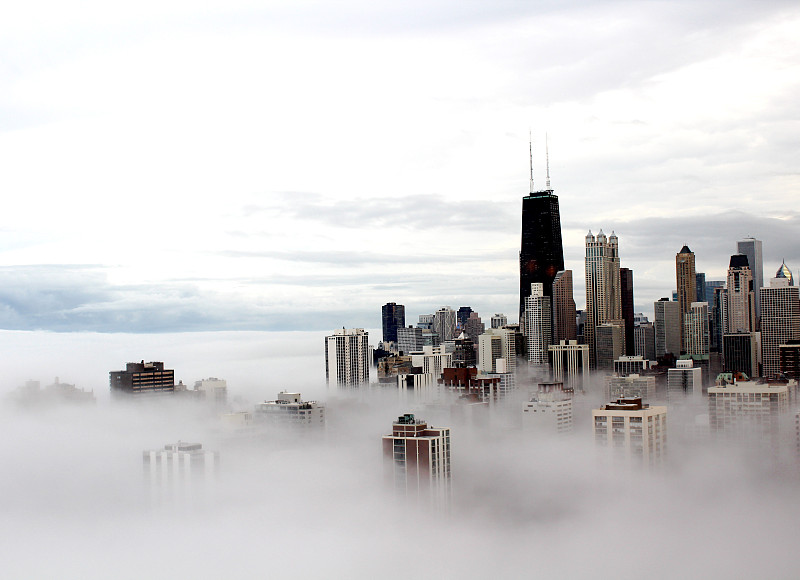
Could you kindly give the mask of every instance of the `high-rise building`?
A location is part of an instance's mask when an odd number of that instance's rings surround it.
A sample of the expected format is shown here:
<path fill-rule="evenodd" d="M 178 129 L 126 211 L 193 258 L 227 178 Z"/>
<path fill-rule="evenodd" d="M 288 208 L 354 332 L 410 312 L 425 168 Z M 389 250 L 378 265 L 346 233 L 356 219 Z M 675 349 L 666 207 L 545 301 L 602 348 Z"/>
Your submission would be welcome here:
<path fill-rule="evenodd" d="M 562 383 L 540 383 L 536 394 L 527 402 L 523 406 L 522 428 L 524 432 L 545 436 L 553 434 L 564 433 L 572 431 L 573 425 L 573 396 L 571 390 L 565 390 Z"/>
<path fill-rule="evenodd" d="M 779 348 L 781 344 L 787 344 L 791 341 L 800 340 L 800 296 L 798 292 L 798 287 L 790 286 L 788 277 L 772 278 L 769 287 L 760 288 L 761 322 L 762 372 L 763 377 L 773 377 L 780 374 L 780 363 Z"/>
<path fill-rule="evenodd" d="M 435 312 L 433 323 L 433 330 L 438 333 L 441 342 L 445 342 L 453 340 L 457 335 L 457 315 L 455 311 L 446 305 Z"/>
<path fill-rule="evenodd" d="M 711 352 L 718 353 L 722 351 L 722 337 L 725 332 L 724 311 L 725 281 L 712 281 L 706 283 L 706 294 L 709 299 L 709 325 L 710 347 Z"/>
<path fill-rule="evenodd" d="M 700 272 L 696 272 L 696 299 L 693 301 L 700 302 L 709 302 L 706 292 L 706 277 L 705 273 Z"/>
<path fill-rule="evenodd" d="M 597 362 L 596 327 L 607 322 L 620 321 L 622 317 L 620 279 L 620 265 L 617 236 L 613 233 L 607 238 L 601 229 L 596 238 L 590 230 L 585 239 L 586 245 L 585 268 L 587 317 L 584 329 L 584 339 L 589 348 L 590 366 L 595 369 Z"/>
<path fill-rule="evenodd" d="M 789 286 L 794 286 L 793 275 L 789 268 L 786 265 L 784 260 L 781 266 L 778 270 L 776 274 L 776 278 L 786 278 L 789 282 Z"/>
<path fill-rule="evenodd" d="M 723 347 L 724 369 L 726 373 L 743 373 L 751 378 L 760 376 L 759 367 L 760 339 L 760 334 L 755 332 L 750 333 L 741 333 L 727 334 L 723 335 Z"/>
<path fill-rule="evenodd" d="M 495 313 L 491 318 L 491 328 L 501 328 L 507 325 L 508 323 L 507 317 L 503 314 L 499 313 Z"/>
<path fill-rule="evenodd" d="M 641 374 L 650 369 L 650 360 L 644 358 L 638 355 L 630 356 L 625 355 L 620 357 L 613 362 L 613 373 L 619 376 L 627 376 L 631 374 Z"/>
<path fill-rule="evenodd" d="M 424 374 L 432 374 L 437 380 L 442 376 L 443 369 L 452 367 L 453 352 L 447 352 L 444 346 L 439 346 L 424 346 L 422 352 L 416 352 L 410 353 L 413 367 L 421 367 Z"/>
<path fill-rule="evenodd" d="M 557 273 L 553 283 L 552 307 L 553 319 L 553 331 L 552 342 L 556 344 L 562 340 L 577 340 L 576 315 L 576 306 L 573 294 L 573 281 L 572 270 L 565 270 Z"/>
<path fill-rule="evenodd" d="M 477 351 L 475 342 L 463 332 L 458 338 L 454 339 L 454 350 L 452 354 L 452 364 L 454 368 L 477 367 Z"/>
<path fill-rule="evenodd" d="M 753 289 L 754 283 L 747 256 L 743 254 L 735 254 L 731 256 L 727 279 L 726 291 L 724 296 L 725 308 L 726 334 L 756 332 L 754 294 Z"/>
<path fill-rule="evenodd" d="M 555 381 L 562 383 L 572 390 L 584 390 L 584 381 L 588 381 L 589 375 L 589 347 L 585 344 L 578 344 L 576 340 L 569 341 L 561 340 L 558 344 L 550 345 L 549 350 L 550 363 Z"/>
<path fill-rule="evenodd" d="M 332 383 L 342 387 L 356 387 L 369 382 L 369 357 L 368 332 L 362 329 L 347 329 L 343 328 L 332 335 L 325 337 L 326 380 L 329 386 Z"/>
<path fill-rule="evenodd" d="M 545 296 L 552 297 L 553 282 L 558 272 L 564 270 L 564 262 L 558 197 L 549 186 L 549 176 L 546 190 L 536 191 L 534 187 L 532 161 L 531 162 L 530 194 L 522 199 L 521 247 L 519 256 L 520 280 L 519 314 L 521 321 L 526 299 L 530 294 L 532 283 L 543 283 Z"/>
<path fill-rule="evenodd" d="M 676 367 L 668 369 L 667 384 L 667 396 L 669 404 L 680 403 L 688 396 L 698 400 L 702 398 L 702 371 L 700 367 L 694 367 L 692 359 L 684 359 L 676 361 Z"/>
<path fill-rule="evenodd" d="M 655 376 L 651 375 L 644 376 L 635 373 L 624 376 L 614 375 L 605 376 L 606 396 L 609 399 L 614 400 L 622 398 L 640 398 L 643 400 L 652 400 L 655 395 Z"/>
<path fill-rule="evenodd" d="M 597 325 L 595 329 L 596 335 L 596 367 L 598 370 L 611 371 L 615 360 L 625 355 L 625 330 L 623 321 L 610 321 L 605 323 Z"/>
<path fill-rule="evenodd" d="M 459 329 L 464 329 L 464 325 L 467 320 L 473 312 L 472 308 L 468 306 L 463 306 L 458 308 L 457 315 L 457 324 Z"/>
<path fill-rule="evenodd" d="M 473 342 L 477 343 L 479 336 L 485 332 L 485 326 L 477 312 L 471 312 L 463 326 L 463 331 Z"/>
<path fill-rule="evenodd" d="M 546 365 L 548 361 L 548 348 L 552 341 L 551 317 L 551 297 L 544 296 L 543 283 L 533 283 L 530 295 L 525 299 L 524 322 L 524 332 L 527 342 L 528 361 L 535 365 Z"/>
<path fill-rule="evenodd" d="M 478 368 L 485 373 L 497 372 L 514 372 L 516 368 L 516 356 L 515 333 L 513 329 L 499 328 L 501 329 L 489 329 L 479 337 L 478 358 Z"/>
<path fill-rule="evenodd" d="M 625 354 L 630 355 L 634 355 L 634 332 L 635 320 L 634 303 L 633 280 L 633 270 L 621 267 L 619 270 L 620 274 L 620 294 L 622 318 L 624 320 L 625 344 Z"/>
<path fill-rule="evenodd" d="M 738 435 L 772 439 L 778 434 L 782 417 L 789 411 L 788 388 L 786 384 L 770 383 L 758 383 L 754 381 L 734 381 L 730 383 L 724 382 L 708 389 L 710 427 L 712 432 L 731 431 Z"/>
<path fill-rule="evenodd" d="M 143 359 L 140 363 L 127 363 L 125 371 L 113 371 L 109 372 L 110 387 L 112 395 L 123 394 L 131 394 L 135 395 L 161 393 L 170 393 L 175 391 L 174 370 L 164 368 L 164 362 L 151 362 L 145 363 Z"/>
<path fill-rule="evenodd" d="M 402 327 L 397 329 L 397 339 L 398 350 L 402 353 L 407 355 L 411 352 L 421 351 L 424 345 L 423 334 L 423 329 L 418 327 L 409 326 L 407 327 Z"/>
<path fill-rule="evenodd" d="M 753 281 L 754 303 L 754 315 L 755 325 L 751 331 L 759 331 L 758 321 L 761 315 L 761 306 L 760 302 L 759 289 L 764 286 L 763 269 L 762 241 L 749 237 L 737 242 L 737 253 L 746 255 L 751 272 Z"/>
<path fill-rule="evenodd" d="M 595 441 L 600 446 L 607 447 L 619 452 L 632 462 L 640 462 L 647 467 L 658 465 L 662 463 L 666 453 L 667 434 L 666 430 L 667 408 L 663 406 L 651 406 L 642 402 L 642 398 L 622 398 L 592 411 Z"/>
<path fill-rule="evenodd" d="M 199 489 L 207 489 L 209 484 L 213 482 L 218 472 L 219 466 L 219 453 L 205 450 L 200 443 L 179 442 L 165 445 L 163 449 L 143 451 L 143 466 L 145 479 L 150 487 L 150 491 L 165 498 L 170 498 L 174 501 L 181 501 L 192 498 L 186 496 Z"/>
<path fill-rule="evenodd" d="M 704 302 L 692 302 L 689 310 L 684 317 L 684 345 L 686 354 L 694 356 L 707 356 L 710 354 L 709 345 L 709 325 L 708 304 Z"/>
<path fill-rule="evenodd" d="M 800 380 L 800 340 L 798 341 L 792 341 L 788 344 L 779 345 L 779 357 L 780 373 L 787 379 Z"/>
<path fill-rule="evenodd" d="M 422 314 L 418 316 L 418 322 L 417 327 L 423 329 L 427 329 L 431 330 L 434 328 L 434 324 L 435 314 Z"/>
<path fill-rule="evenodd" d="M 671 301 L 667 298 L 662 298 L 654 303 L 655 321 L 655 348 L 657 361 L 663 359 L 666 354 L 669 353 L 677 357 L 680 353 L 680 319 L 679 306 L 677 302 Z"/>
<path fill-rule="evenodd" d="M 634 328 L 634 337 L 635 355 L 640 356 L 648 360 L 657 360 L 655 344 L 655 327 L 653 323 L 649 322 L 640 324 Z"/>
<path fill-rule="evenodd" d="M 383 343 L 391 342 L 398 343 L 398 329 L 405 327 L 405 306 L 394 303 L 387 303 L 382 308 L 382 317 Z"/>
<path fill-rule="evenodd" d="M 276 400 L 270 401 L 264 401 L 255 405 L 255 419 L 263 423 L 270 424 L 299 425 L 311 428 L 320 428 L 325 426 L 325 416 L 324 407 L 315 401 L 303 401 L 300 393 L 292 393 L 284 391 L 277 394 Z"/>
<path fill-rule="evenodd" d="M 395 491 L 408 498 L 426 504 L 435 509 L 448 510 L 451 493 L 450 428 L 430 428 L 425 421 L 417 420 L 414 415 L 409 413 L 401 416 L 393 423 L 392 434 L 381 437 L 387 477 Z"/>
<path fill-rule="evenodd" d="M 684 322 L 688 313 L 692 303 L 697 301 L 697 277 L 694 266 L 694 252 L 690 251 L 689 246 L 683 246 L 680 251 L 675 256 L 675 278 L 678 285 L 678 310 L 680 313 L 681 351 L 686 353 L 686 336 L 684 330 Z"/>
<path fill-rule="evenodd" d="M 225 380 L 214 377 L 200 380 L 195 382 L 193 389 L 208 401 L 220 404 L 225 403 L 227 399 L 227 383 Z"/>

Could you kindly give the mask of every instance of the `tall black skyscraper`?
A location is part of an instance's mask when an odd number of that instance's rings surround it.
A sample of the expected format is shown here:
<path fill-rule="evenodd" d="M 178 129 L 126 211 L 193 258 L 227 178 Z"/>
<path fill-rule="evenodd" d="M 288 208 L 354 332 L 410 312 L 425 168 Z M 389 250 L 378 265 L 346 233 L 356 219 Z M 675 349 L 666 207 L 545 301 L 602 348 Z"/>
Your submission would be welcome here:
<path fill-rule="evenodd" d="M 382 318 L 383 342 L 393 342 L 397 343 L 397 329 L 405 327 L 405 309 L 404 305 L 400 305 L 393 303 L 387 303 L 382 308 Z"/>
<path fill-rule="evenodd" d="M 634 310 L 633 275 L 633 271 L 627 268 L 620 268 L 621 306 L 625 329 L 625 354 L 631 356 L 635 354 L 634 331 L 634 319 L 635 315 Z"/>
<path fill-rule="evenodd" d="M 531 154 L 530 194 L 522 199 L 522 217 L 520 261 L 520 321 L 524 307 L 524 301 L 531 293 L 531 284 L 536 282 L 544 284 L 544 295 L 552 297 L 553 282 L 558 272 L 564 270 L 564 262 L 558 198 L 550 188 L 549 167 L 548 163 L 546 190 L 535 191 L 533 181 L 532 158 Z"/>

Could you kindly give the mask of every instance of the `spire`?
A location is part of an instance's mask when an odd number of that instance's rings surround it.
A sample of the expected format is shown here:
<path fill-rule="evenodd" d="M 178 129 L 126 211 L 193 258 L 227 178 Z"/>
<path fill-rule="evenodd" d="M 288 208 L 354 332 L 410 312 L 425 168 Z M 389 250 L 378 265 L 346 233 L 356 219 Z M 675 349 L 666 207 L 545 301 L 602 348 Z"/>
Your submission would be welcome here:
<path fill-rule="evenodd" d="M 534 183 L 533 173 L 532 152 L 532 141 L 531 132 L 529 128 L 529 156 L 530 178 L 530 192 L 531 194 L 535 192 Z"/>
<path fill-rule="evenodd" d="M 546 134 L 546 189 L 549 190 L 551 189 L 550 179 L 549 166 L 549 142 L 547 132 Z"/>

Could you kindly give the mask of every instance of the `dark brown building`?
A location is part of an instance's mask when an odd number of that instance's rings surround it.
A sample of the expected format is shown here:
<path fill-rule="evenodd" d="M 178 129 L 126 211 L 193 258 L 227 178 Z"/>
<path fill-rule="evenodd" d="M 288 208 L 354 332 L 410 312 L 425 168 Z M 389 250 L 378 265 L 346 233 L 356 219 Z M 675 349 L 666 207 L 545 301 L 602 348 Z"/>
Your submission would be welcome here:
<path fill-rule="evenodd" d="M 142 359 L 141 363 L 127 363 L 125 371 L 113 371 L 109 372 L 111 394 L 118 394 L 123 393 L 132 394 L 175 392 L 174 370 L 164 368 L 164 362 L 151 362 L 145 363 Z"/>

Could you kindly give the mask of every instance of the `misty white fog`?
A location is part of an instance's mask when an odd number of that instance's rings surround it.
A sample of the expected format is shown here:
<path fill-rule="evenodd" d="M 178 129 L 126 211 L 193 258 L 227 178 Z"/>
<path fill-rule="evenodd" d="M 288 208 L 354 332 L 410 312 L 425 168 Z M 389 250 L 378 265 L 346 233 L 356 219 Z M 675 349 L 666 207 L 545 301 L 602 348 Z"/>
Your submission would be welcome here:
<path fill-rule="evenodd" d="M 523 378 L 516 398 L 468 421 L 455 418 L 446 406 L 429 408 L 401 405 L 392 390 L 364 390 L 350 394 L 325 389 L 321 333 L 222 333 L 149 335 L 112 335 L 1 332 L 2 349 L 19 355 L 2 361 L 3 393 L 0 440 L 3 578 L 235 578 L 240 576 L 282 578 L 400 578 L 416 572 L 424 577 L 659 578 L 795 578 L 794 533 L 800 513 L 797 472 L 790 428 L 780 450 L 719 443 L 692 429 L 694 410 L 670 412 L 668 424 L 668 460 L 663 470 L 647 474 L 620 468 L 594 450 L 589 410 L 602 396 L 589 394 L 576 399 L 574 434 L 535 441 L 520 430 L 520 403 L 528 389 Z M 185 384 L 213 375 L 228 380 L 229 409 L 245 410 L 287 388 L 326 404 L 327 431 L 317 436 L 300 436 L 287 430 L 243 436 L 225 428 L 208 405 L 172 398 L 121 403 L 108 396 L 108 372 L 138 359 L 163 360 Z M 380 436 L 391 432 L 391 422 L 402 412 L 413 412 L 433 425 L 452 427 L 453 502 L 450 515 L 429 512 L 396 497 L 384 483 Z M 142 452 L 179 441 L 198 442 L 220 454 L 219 476 L 183 497 L 155 498 L 143 477 Z M 9 395 L 29 378 L 48 385 L 56 375 L 63 382 L 96 392 L 96 405 L 20 408 Z"/>

